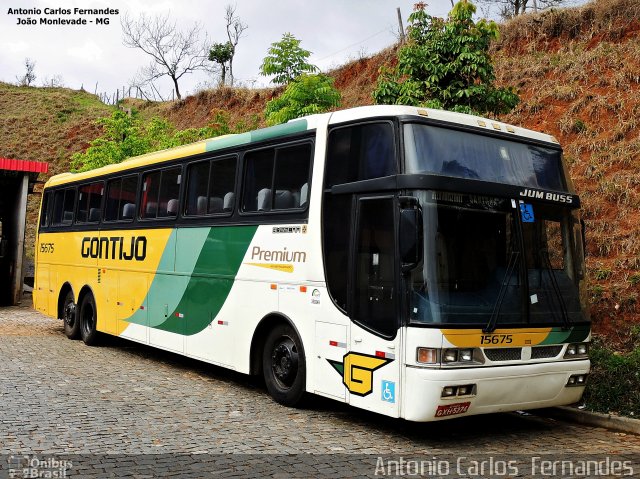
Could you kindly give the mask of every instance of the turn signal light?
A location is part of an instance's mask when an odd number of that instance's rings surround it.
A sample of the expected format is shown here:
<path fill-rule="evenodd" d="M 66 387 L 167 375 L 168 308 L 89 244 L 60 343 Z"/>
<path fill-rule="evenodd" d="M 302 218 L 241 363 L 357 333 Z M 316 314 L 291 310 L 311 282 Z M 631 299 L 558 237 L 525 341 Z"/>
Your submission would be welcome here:
<path fill-rule="evenodd" d="M 438 361 L 437 354 L 437 350 L 433 348 L 429 348 L 419 347 L 417 350 L 417 362 L 425 364 L 436 364 Z"/>

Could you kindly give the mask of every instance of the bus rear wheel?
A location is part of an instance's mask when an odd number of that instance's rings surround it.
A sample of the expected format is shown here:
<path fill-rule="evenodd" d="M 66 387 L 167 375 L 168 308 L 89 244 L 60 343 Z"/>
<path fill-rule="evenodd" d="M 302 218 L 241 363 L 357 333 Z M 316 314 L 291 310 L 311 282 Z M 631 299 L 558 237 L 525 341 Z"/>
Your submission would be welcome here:
<path fill-rule="evenodd" d="M 77 308 L 74 299 L 73 293 L 70 289 L 67 293 L 64 300 L 62 310 L 62 317 L 64 324 L 64 331 L 66 336 L 70 339 L 78 339 L 80 336 L 79 322 L 77 318 Z"/>
<path fill-rule="evenodd" d="M 94 298 L 92 294 L 88 292 L 84 297 L 81 303 L 79 311 L 79 326 L 81 338 L 86 345 L 91 346 L 97 344 L 99 333 L 96 328 L 97 326 L 97 310 Z"/>
<path fill-rule="evenodd" d="M 301 342 L 298 336 L 290 325 L 279 325 L 270 332 L 266 340 L 263 352 L 263 374 L 268 392 L 273 397 L 275 401 L 286 406 L 296 406 L 300 401 L 305 391 L 306 375 L 305 357 Z"/>

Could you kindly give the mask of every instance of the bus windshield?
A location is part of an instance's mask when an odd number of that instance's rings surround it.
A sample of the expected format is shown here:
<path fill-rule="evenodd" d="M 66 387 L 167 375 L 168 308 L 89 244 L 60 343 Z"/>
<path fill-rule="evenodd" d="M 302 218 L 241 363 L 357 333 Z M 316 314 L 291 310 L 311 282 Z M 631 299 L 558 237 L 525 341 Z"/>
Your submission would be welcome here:
<path fill-rule="evenodd" d="M 583 303 L 584 268 L 579 220 L 568 208 L 552 205 L 527 205 L 526 214 L 522 212 L 519 206 L 508 199 L 431 191 L 421 191 L 412 193 L 420 200 L 423 214 L 424 262 L 412 272 L 411 281 L 410 321 L 420 323 L 463 325 L 474 325 L 480 327 L 511 325 L 567 325 L 585 320 Z"/>
<path fill-rule="evenodd" d="M 561 152 L 559 148 L 546 147 L 514 141 L 453 129 L 415 123 L 404 124 L 405 154 L 405 173 L 430 173 L 449 176 L 560 191 L 566 191 L 561 160 Z"/>

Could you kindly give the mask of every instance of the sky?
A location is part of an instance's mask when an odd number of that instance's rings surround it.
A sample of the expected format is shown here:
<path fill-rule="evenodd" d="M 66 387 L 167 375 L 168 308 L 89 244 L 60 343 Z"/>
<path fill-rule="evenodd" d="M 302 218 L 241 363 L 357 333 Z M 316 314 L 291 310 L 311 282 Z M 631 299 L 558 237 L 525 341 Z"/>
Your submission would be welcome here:
<path fill-rule="evenodd" d="M 92 91 L 107 92 L 127 86 L 140 68 L 149 63 L 149 57 L 139 50 L 123 46 L 120 19 L 126 14 L 136 19 L 141 13 L 167 15 L 181 28 L 186 30 L 198 21 L 212 41 L 225 42 L 224 7 L 232 1 L 223 0 L 0 0 L 0 81 L 15 83 L 16 77 L 25 74 L 24 62 L 27 57 L 35 61 L 36 86 L 60 74 L 66 87 L 77 89 L 81 87 Z M 325 71 L 362 55 L 370 55 L 393 43 L 398 29 L 396 7 L 400 7 L 405 22 L 416 0 L 328 0 L 319 1 L 285 0 L 269 1 L 259 0 L 235 0 L 236 13 L 248 27 L 238 45 L 234 63 L 234 75 L 239 83 L 246 86 L 266 86 L 270 80 L 259 75 L 259 67 L 271 43 L 278 41 L 288 31 L 302 41 L 301 46 L 313 52 L 309 61 Z M 95 20 L 95 16 L 63 15 L 43 15 L 46 8 L 109 8 L 119 10 L 119 15 L 109 15 L 109 25 L 18 25 L 18 19 L 62 18 Z M 190 93 L 215 80 L 204 72 L 183 77 L 179 84 L 183 93 Z M 450 7 L 450 0 L 434 0 L 428 8 L 433 15 L 445 16 Z M 17 15 L 8 13 L 10 8 L 41 9 L 42 15 Z M 171 93 L 171 82 L 161 81 L 158 88 L 165 96 Z"/>
<path fill-rule="evenodd" d="M 301 46 L 313 53 L 309 60 L 324 72 L 357 58 L 373 54 L 395 42 L 398 30 L 396 7 L 400 8 L 405 24 L 416 0 L 279 0 L 273 1 L 251 0 L 0 0 L 0 81 L 14 83 L 25 71 L 25 57 L 35 61 L 36 86 L 60 76 L 65 87 L 111 94 L 124 86 L 128 87 L 140 68 L 150 63 L 150 57 L 141 51 L 123 46 L 120 20 L 126 14 L 135 19 L 143 13 L 150 15 L 168 15 L 178 28 L 186 30 L 198 21 L 211 42 L 226 42 L 224 19 L 225 5 L 236 4 L 236 13 L 248 27 L 238 45 L 233 67 L 236 84 L 249 87 L 267 86 L 270 80 L 259 75 L 259 67 L 271 43 L 278 41 L 286 31 L 302 41 Z M 75 8 L 118 9 L 118 15 L 108 15 L 109 25 L 96 24 L 95 19 L 104 15 L 45 15 L 45 8 Z M 179 82 L 183 95 L 214 84 L 217 79 L 203 72 L 183 77 Z M 429 14 L 445 17 L 451 7 L 450 0 L 432 0 L 427 2 Z M 85 25 L 41 25 L 40 18 L 86 19 L 95 22 Z M 165 97 L 171 95 L 172 86 L 169 80 L 158 81 L 158 89 Z M 9 9 L 41 9 L 41 15 L 9 13 Z M 18 24 L 19 20 L 33 19 L 38 24 Z"/>

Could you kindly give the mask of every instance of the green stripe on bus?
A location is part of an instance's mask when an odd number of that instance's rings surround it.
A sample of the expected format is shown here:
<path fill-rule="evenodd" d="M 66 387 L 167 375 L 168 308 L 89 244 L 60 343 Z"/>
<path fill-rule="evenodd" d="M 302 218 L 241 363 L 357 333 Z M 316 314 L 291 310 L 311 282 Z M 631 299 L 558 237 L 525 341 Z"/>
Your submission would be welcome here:
<path fill-rule="evenodd" d="M 203 330 L 215 319 L 227 298 L 246 252 L 257 230 L 257 226 L 240 226 L 236 227 L 220 227 L 211 229 L 194 267 L 193 274 L 181 299 L 169 318 L 156 328 L 172 332 L 179 332 L 186 335 L 193 335 Z M 185 318 L 179 318 L 176 313 L 186 313 Z"/>
<path fill-rule="evenodd" d="M 159 326 L 167 319 L 164 314 L 164 305 L 167 304 L 167 312 L 174 309 L 182 297 L 188 285 L 190 276 L 174 274 L 176 266 L 176 240 L 178 230 L 174 229 L 169 236 L 158 266 L 144 301 L 148 305 L 147 310 L 138 310 L 131 316 L 124 321 L 128 322 L 153 327 Z M 181 273 L 187 272 L 191 273 L 195 268 L 198 257 L 198 252 L 202 250 L 211 228 L 190 228 L 188 234 L 181 238 L 181 251 L 189 252 L 183 255 L 179 268 Z"/>
<path fill-rule="evenodd" d="M 590 330 L 589 325 L 578 325 L 572 327 L 568 330 L 562 330 L 562 328 L 554 327 L 545 339 L 539 344 L 556 344 L 580 342 L 584 341 L 588 337 Z"/>
<path fill-rule="evenodd" d="M 128 323 L 147 324 L 151 327 L 184 335 L 193 335 L 203 330 L 213 321 L 220 311 L 232 287 L 245 254 L 257 230 L 258 226 L 238 226 L 234 227 L 199 228 L 189 229 L 188 234 L 180 238 L 179 247 L 182 255 L 180 262 L 188 258 L 197 258 L 190 266 L 190 276 L 157 274 L 147 295 L 147 301 L 150 306 L 148 324 L 144 313 L 139 311 L 129 318 Z M 166 317 L 164 311 L 157 307 L 158 303 L 167 304 Z M 178 268 L 184 271 L 185 264 Z M 170 252 L 165 252 L 166 256 L 171 256 Z"/>
<path fill-rule="evenodd" d="M 208 140 L 205 148 L 207 152 L 219 150 L 230 147 L 243 145 L 254 142 L 271 139 L 290 134 L 306 131 L 308 128 L 307 120 L 302 119 L 283 124 L 261 129 L 250 132 L 225 136 Z"/>

